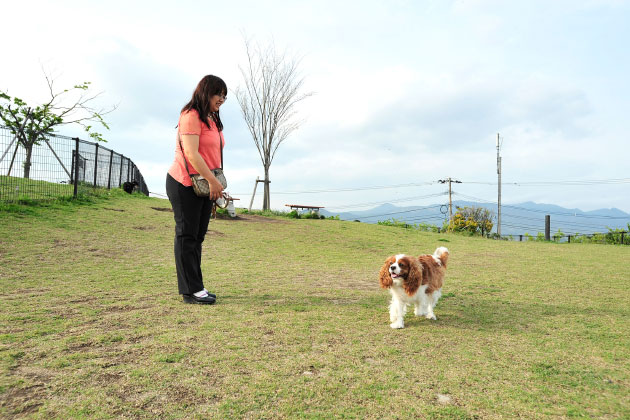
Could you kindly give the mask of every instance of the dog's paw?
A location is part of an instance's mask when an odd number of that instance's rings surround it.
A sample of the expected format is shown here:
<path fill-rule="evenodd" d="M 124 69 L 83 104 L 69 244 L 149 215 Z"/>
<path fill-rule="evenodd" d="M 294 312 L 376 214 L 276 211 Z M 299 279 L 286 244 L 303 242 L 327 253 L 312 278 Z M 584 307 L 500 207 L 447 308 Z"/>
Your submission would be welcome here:
<path fill-rule="evenodd" d="M 425 315 L 426 319 L 432 320 L 436 320 L 437 319 L 435 315 L 432 312 L 431 314 L 427 314 Z"/>
<path fill-rule="evenodd" d="M 390 324 L 390 327 L 393 329 L 400 329 L 404 328 L 404 323 L 401 321 L 395 321 Z"/>
<path fill-rule="evenodd" d="M 419 310 L 421 309 L 417 307 L 414 310 L 414 315 L 417 316 L 421 316 L 426 315 L 426 311 Z"/>

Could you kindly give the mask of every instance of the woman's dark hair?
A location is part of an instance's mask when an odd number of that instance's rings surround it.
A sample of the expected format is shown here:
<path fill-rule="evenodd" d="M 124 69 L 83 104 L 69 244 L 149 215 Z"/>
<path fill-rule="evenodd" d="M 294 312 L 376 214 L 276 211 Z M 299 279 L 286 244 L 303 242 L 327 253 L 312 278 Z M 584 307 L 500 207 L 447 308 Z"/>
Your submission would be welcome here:
<path fill-rule="evenodd" d="M 194 92 L 191 100 L 183 107 L 181 112 L 189 111 L 193 109 L 197 111 L 202 122 L 204 122 L 210 130 L 210 126 L 207 120 L 207 117 L 211 117 L 215 123 L 219 131 L 223 131 L 223 127 L 218 110 L 214 113 L 210 111 L 210 98 L 214 95 L 227 95 L 227 87 L 224 81 L 219 77 L 212 75 L 207 75 L 199 82 Z"/>

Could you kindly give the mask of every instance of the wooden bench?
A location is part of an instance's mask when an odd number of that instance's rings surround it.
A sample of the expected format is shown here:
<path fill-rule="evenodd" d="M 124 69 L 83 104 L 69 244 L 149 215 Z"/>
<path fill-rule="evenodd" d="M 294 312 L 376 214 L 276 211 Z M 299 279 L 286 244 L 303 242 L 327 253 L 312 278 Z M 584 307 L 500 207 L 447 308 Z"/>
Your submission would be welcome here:
<path fill-rule="evenodd" d="M 302 205 L 290 204 L 285 204 L 285 206 L 290 207 L 291 210 L 307 210 L 319 215 L 320 208 L 321 209 L 325 207 L 321 206 Z"/>

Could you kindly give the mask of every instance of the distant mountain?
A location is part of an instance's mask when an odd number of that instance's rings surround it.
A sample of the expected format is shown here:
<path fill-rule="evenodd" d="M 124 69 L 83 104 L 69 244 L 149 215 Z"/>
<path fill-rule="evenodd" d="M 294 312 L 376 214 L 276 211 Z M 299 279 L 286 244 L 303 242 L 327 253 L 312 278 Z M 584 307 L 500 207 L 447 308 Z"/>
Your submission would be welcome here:
<path fill-rule="evenodd" d="M 569 209 L 555 205 L 530 202 L 526 202 L 518 204 L 503 204 L 501 211 L 501 225 L 502 235 L 523 235 L 527 233 L 535 235 L 539 232 L 544 232 L 546 215 L 550 216 L 552 235 L 560 230 L 565 234 L 607 232 L 610 228 L 614 229 L 618 228 L 627 230 L 630 222 L 630 214 L 615 208 L 590 211 L 585 212 L 579 209 Z M 376 223 L 380 221 L 395 219 L 402 222 L 412 224 L 427 224 L 442 226 L 443 222 L 448 219 L 448 206 L 439 205 L 399 207 L 391 204 L 384 204 L 369 210 L 348 212 L 332 212 L 322 209 L 321 214 L 327 217 L 332 216 L 338 216 L 343 220 L 356 220 L 366 223 Z M 493 232 L 496 232 L 496 225 L 497 205 L 464 201 L 453 201 L 453 212 L 459 207 L 471 206 L 486 208 L 493 212 L 495 218 Z"/>

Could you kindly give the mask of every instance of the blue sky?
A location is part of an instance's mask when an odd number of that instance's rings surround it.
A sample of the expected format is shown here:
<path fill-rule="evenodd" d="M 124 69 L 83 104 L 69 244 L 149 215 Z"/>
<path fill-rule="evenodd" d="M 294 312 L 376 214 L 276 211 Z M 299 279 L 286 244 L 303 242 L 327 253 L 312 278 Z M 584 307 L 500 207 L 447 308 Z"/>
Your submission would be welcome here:
<path fill-rule="evenodd" d="M 56 75 L 59 87 L 87 80 L 102 94 L 102 105 L 118 104 L 118 109 L 108 116 L 107 146 L 135 160 L 152 191 L 163 194 L 165 173 L 173 159 L 175 127 L 179 111 L 203 74 L 217 74 L 233 89 L 243 82 L 238 68 L 245 60 L 243 33 L 264 45 L 272 40 L 276 46 L 300 57 L 306 90 L 315 94 L 299 105 L 298 114 L 305 122 L 280 148 L 271 168 L 272 207 L 280 209 L 289 203 L 320 205 L 328 209 L 361 210 L 396 199 L 398 205 L 426 205 L 445 201 L 445 187 L 435 181 L 449 177 L 463 181 L 454 187 L 457 199 L 497 201 L 496 134 L 502 134 L 503 204 L 532 201 L 588 210 L 615 207 L 630 213 L 630 178 L 627 154 L 630 100 L 630 24 L 630 2 L 626 1 L 396 1 L 216 1 L 148 2 L 33 1 L 3 5 L 4 34 L 13 34 L 13 41 L 4 45 L 0 88 L 29 101 L 42 101 L 47 93 L 41 66 Z M 248 206 L 256 177 L 264 175 L 260 159 L 242 118 L 233 93 L 222 109 L 226 140 L 225 163 L 231 193 Z M 603 180 L 585 185 L 567 185 L 562 181 Z M 75 128 L 65 127 L 60 134 L 82 134 Z M 408 185 L 404 187 L 369 189 L 363 187 Z M 259 193 L 253 207 L 263 204 Z"/>

